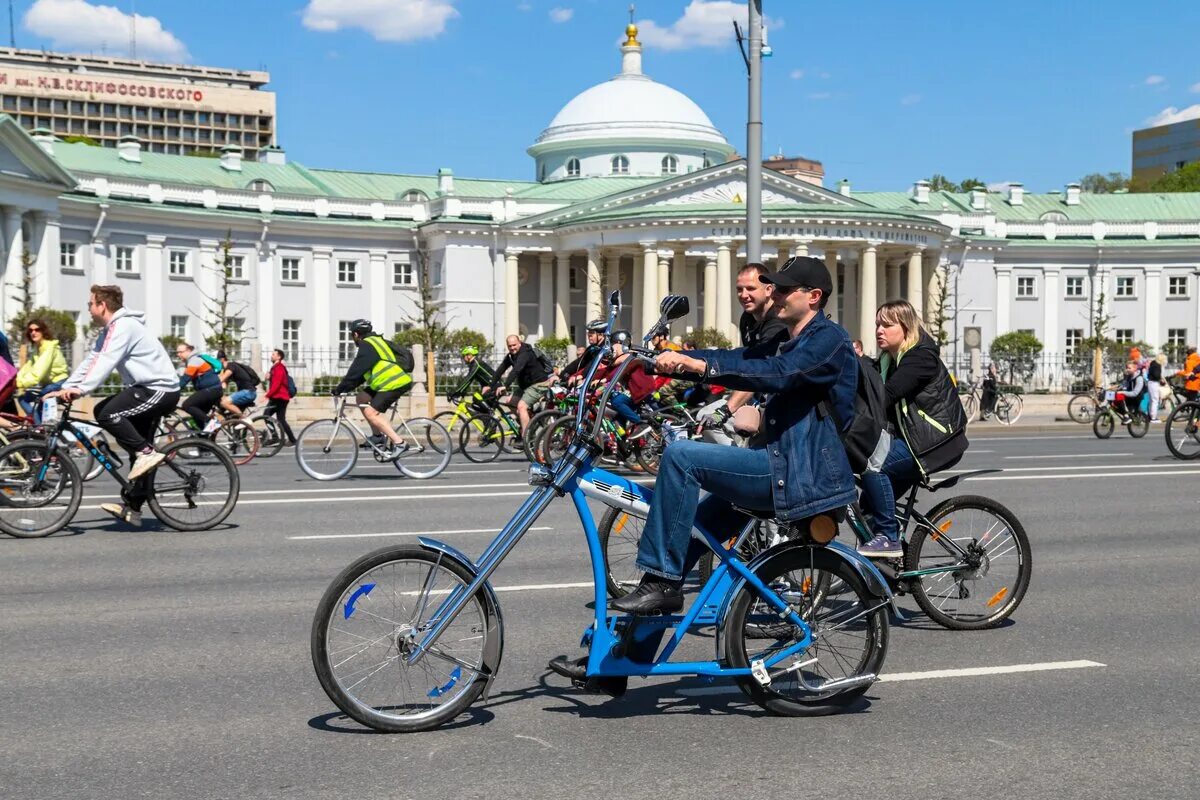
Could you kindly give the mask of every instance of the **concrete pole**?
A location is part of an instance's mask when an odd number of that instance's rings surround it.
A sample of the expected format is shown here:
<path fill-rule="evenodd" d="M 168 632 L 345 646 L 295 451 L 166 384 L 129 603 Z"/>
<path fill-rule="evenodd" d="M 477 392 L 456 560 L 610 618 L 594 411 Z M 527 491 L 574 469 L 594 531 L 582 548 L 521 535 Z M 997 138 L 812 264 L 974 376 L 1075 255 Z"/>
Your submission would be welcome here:
<path fill-rule="evenodd" d="M 504 255 L 505 263 L 505 274 L 504 278 L 505 292 L 505 312 L 504 335 L 519 335 L 519 253 L 512 251 L 506 251 Z"/>
<path fill-rule="evenodd" d="M 598 248 L 589 248 L 587 252 L 585 300 L 587 323 L 602 316 L 601 281 L 600 272 L 601 256 Z"/>
<path fill-rule="evenodd" d="M 632 333 L 638 338 L 642 337 L 659 318 L 658 307 L 658 274 L 659 270 L 657 248 L 657 242 L 642 242 L 643 254 L 643 261 L 641 295 L 639 302 L 641 317 L 641 329 Z"/>
<path fill-rule="evenodd" d="M 556 338 L 569 337 L 570 290 L 569 286 L 570 252 L 561 252 L 556 255 L 555 293 L 554 312 L 554 334 Z"/>
<path fill-rule="evenodd" d="M 748 11 L 749 65 L 747 139 L 746 155 L 747 163 L 747 194 L 746 203 L 747 221 L 746 232 L 747 262 L 761 262 L 762 180 L 762 19 L 761 0 L 748 0 Z"/>
<path fill-rule="evenodd" d="M 716 315 L 715 326 L 722 334 L 729 336 L 732 323 L 732 288 L 733 278 L 731 273 L 732 255 L 731 249 L 732 245 L 728 242 L 722 242 L 717 244 L 716 278 L 716 290 L 715 295 Z"/>
<path fill-rule="evenodd" d="M 838 296 L 837 297 L 838 255 L 838 250 L 830 248 L 825 251 L 825 264 L 833 289 L 825 310 L 832 320 L 836 322 L 840 320 L 837 308 Z"/>
<path fill-rule="evenodd" d="M 703 282 L 704 290 L 703 326 L 707 329 L 717 328 L 717 260 L 711 256 L 705 256 L 704 265 L 704 278 Z"/>

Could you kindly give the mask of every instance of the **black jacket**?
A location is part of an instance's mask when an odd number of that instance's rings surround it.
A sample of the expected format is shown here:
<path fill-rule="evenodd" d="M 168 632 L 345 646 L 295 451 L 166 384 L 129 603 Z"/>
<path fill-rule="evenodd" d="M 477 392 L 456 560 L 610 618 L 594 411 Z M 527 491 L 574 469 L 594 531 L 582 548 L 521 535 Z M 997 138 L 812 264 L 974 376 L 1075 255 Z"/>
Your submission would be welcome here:
<path fill-rule="evenodd" d="M 509 353 L 496 369 L 493 387 L 497 386 L 505 372 L 511 370 L 503 382 L 506 387 L 511 385 L 515 382 L 519 390 L 523 390 L 533 384 L 543 382 L 548 379 L 549 373 L 543 366 L 537 357 L 531 345 L 527 343 L 522 343 L 516 354 Z"/>
<path fill-rule="evenodd" d="M 791 338 L 789 325 L 778 317 L 774 311 L 769 312 L 762 321 L 757 321 L 750 313 L 744 311 L 739 321 L 739 331 L 743 347 L 751 347 L 764 346 L 764 351 L 774 355 L 780 346 Z"/>
<path fill-rule="evenodd" d="M 885 379 L 885 400 L 889 409 L 889 420 L 908 446 L 923 474 L 928 474 L 951 467 L 960 460 L 969 445 L 965 433 L 967 420 L 956 389 L 940 357 L 937 344 L 923 331 L 917 344 L 902 354 L 894 365 L 886 352 L 877 362 Z"/>

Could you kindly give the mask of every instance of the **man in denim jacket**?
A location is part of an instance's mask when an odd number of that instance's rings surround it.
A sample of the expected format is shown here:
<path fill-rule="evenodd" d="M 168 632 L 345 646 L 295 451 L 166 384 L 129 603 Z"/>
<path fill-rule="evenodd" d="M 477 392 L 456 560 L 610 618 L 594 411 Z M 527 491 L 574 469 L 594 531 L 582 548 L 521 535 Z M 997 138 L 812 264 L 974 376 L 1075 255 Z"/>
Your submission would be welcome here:
<path fill-rule="evenodd" d="M 664 352 L 655 359 L 659 373 L 688 374 L 735 389 L 770 394 L 763 414 L 759 448 L 745 449 L 685 440 L 672 443 L 664 453 L 647 522 L 640 540 L 636 565 L 645 573 L 637 589 L 610 604 L 624 613 L 677 612 L 682 606 L 682 580 L 704 548 L 690 536 L 695 521 L 721 538 L 738 530 L 745 519 L 730 508 L 731 502 L 748 509 L 771 511 L 782 521 L 797 521 L 849 503 L 856 499 L 853 475 L 834 419 L 843 420 L 846 427 L 853 421 L 858 364 L 847 332 L 822 313 L 833 287 L 824 262 L 807 256 L 790 259 L 778 272 L 761 276 L 762 281 L 773 285 L 773 303 L 790 327 L 791 338 L 775 354 L 747 349 Z M 698 502 L 701 488 L 711 493 L 703 503 Z M 818 406 L 828 400 L 828 410 Z"/>

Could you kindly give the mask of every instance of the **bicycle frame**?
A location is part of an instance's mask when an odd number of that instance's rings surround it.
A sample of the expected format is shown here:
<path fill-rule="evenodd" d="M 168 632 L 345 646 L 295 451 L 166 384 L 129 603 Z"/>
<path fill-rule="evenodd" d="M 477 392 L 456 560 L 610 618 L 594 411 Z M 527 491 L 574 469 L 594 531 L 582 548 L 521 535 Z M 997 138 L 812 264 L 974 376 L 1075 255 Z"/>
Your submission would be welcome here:
<path fill-rule="evenodd" d="M 84 447 L 119 484 L 124 489 L 130 485 L 130 481 L 120 474 L 119 469 L 103 451 L 97 447 L 91 439 L 76 428 L 69 414 L 69 405 L 62 410 L 62 415 L 47 438 L 47 453 L 54 452 L 63 433 L 70 433 L 80 445 Z M 37 478 L 38 482 L 45 480 L 49 467 L 49 462 L 42 465 Z"/>

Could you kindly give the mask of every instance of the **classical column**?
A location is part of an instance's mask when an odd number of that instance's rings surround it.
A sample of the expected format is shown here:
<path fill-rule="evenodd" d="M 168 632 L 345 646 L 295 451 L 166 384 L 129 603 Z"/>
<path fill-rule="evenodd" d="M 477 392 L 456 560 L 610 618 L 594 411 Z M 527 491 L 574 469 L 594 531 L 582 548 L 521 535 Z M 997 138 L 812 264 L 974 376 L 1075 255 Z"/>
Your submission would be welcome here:
<path fill-rule="evenodd" d="M 388 324 L 387 315 L 389 292 L 389 287 L 386 282 L 386 250 L 372 249 L 368 251 L 368 281 L 367 286 L 370 297 L 370 318 L 376 331 L 382 332 L 386 337 L 390 335 L 391 328 Z"/>
<path fill-rule="evenodd" d="M 887 266 L 887 280 L 886 301 L 898 300 L 902 298 L 901 285 L 901 261 L 892 261 Z"/>
<path fill-rule="evenodd" d="M 717 328 L 717 260 L 712 256 L 705 256 L 704 261 L 703 283 L 704 291 L 703 327 L 707 329 Z"/>
<path fill-rule="evenodd" d="M 923 294 L 924 290 L 923 277 L 923 252 L 920 248 L 910 252 L 907 269 L 907 282 L 905 298 L 913 307 L 919 319 L 923 317 Z"/>
<path fill-rule="evenodd" d="M 671 275 L 674 265 L 673 258 L 669 260 L 661 257 L 658 261 L 657 284 L 656 307 L 660 299 L 671 293 L 672 289 L 672 284 Z"/>
<path fill-rule="evenodd" d="M 689 301 L 689 313 L 679 320 L 677 324 L 678 329 L 673 331 L 673 335 L 682 335 L 688 327 L 695 327 L 698 301 L 695 283 L 695 275 L 687 263 L 686 252 L 684 246 L 677 246 L 673 253 L 671 265 L 672 279 L 671 286 L 673 294 L 686 296 Z"/>
<path fill-rule="evenodd" d="M 927 251 L 926 256 L 923 260 L 922 270 L 925 293 L 924 317 L 927 325 L 934 325 L 933 317 L 938 311 L 941 292 L 941 283 L 944 272 L 939 268 L 941 251 Z"/>
<path fill-rule="evenodd" d="M 23 214 L 20 209 L 13 207 L 5 207 L 3 225 L 7 252 L 4 262 L 4 272 L 0 278 L 3 282 L 0 292 L 0 318 L 7 321 L 10 316 L 15 313 L 18 300 L 15 293 L 21 282 L 21 260 L 25 247 L 23 227 Z"/>
<path fill-rule="evenodd" d="M 167 273 L 166 254 L 164 250 L 165 236 L 159 235 L 146 235 L 144 251 L 145 255 L 142 272 L 145 292 L 144 306 L 146 310 L 145 323 L 147 330 L 154 336 L 162 336 L 164 332 L 164 316 L 163 311 L 167 306 L 164 288 Z"/>
<path fill-rule="evenodd" d="M 621 284 L 621 257 L 619 253 L 606 255 L 602 253 L 604 274 L 606 279 L 606 286 L 605 297 L 601 300 L 606 307 L 602 310 L 605 316 L 608 312 L 608 298 L 612 293 L 620 290 Z M 628 302 L 627 298 L 622 298 L 623 303 Z"/>
<path fill-rule="evenodd" d="M 520 280 L 519 275 L 519 252 L 510 250 L 504 252 L 505 266 L 504 285 L 505 289 L 504 300 L 505 304 L 504 335 L 519 335 L 520 331 L 519 320 L 520 316 L 519 295 Z"/>
<path fill-rule="evenodd" d="M 257 249 L 257 273 L 256 277 L 258 301 L 257 328 L 257 337 L 263 352 L 263 357 L 268 359 L 270 350 L 280 346 L 281 330 L 281 323 L 277 320 L 274 299 L 279 277 L 274 265 L 274 247 L 270 242 L 262 241 Z M 382 290 L 377 290 L 378 294 L 383 294 Z"/>
<path fill-rule="evenodd" d="M 732 254 L 730 241 L 724 241 L 717 243 L 716 281 L 716 291 L 715 296 L 716 314 L 715 327 L 724 335 L 731 336 L 732 320 L 732 291 L 733 277 L 731 273 Z"/>
<path fill-rule="evenodd" d="M 872 244 L 861 249 L 860 274 L 861 281 L 858 320 L 858 337 L 863 341 L 864 353 L 875 353 L 875 318 L 877 287 L 877 246 Z"/>
<path fill-rule="evenodd" d="M 843 265 L 844 273 L 841 324 L 853 337 L 857 337 L 858 306 L 860 302 L 859 282 L 858 278 L 860 271 L 859 256 L 857 252 L 851 251 L 854 257 L 853 261 L 848 258 Z"/>
<path fill-rule="evenodd" d="M 874 319 L 874 310 L 880 305 L 887 300 L 887 259 L 883 254 L 877 252 L 877 256 L 875 273 L 876 273 L 875 295 L 873 300 L 874 306 L 871 316 Z"/>
<path fill-rule="evenodd" d="M 1060 270 L 1058 265 L 1045 265 L 1043 272 L 1044 281 L 1042 302 L 1044 316 L 1042 341 L 1043 345 L 1043 352 L 1054 354 L 1061 352 L 1061 338 L 1059 313 L 1061 293 L 1060 288 Z M 1147 305 L 1147 317 L 1149 320 L 1149 305 Z"/>
<path fill-rule="evenodd" d="M 1012 300 L 1011 267 L 996 265 L 996 304 L 995 321 L 996 327 L 995 336 L 1004 333 L 1011 331 L 1011 306 Z"/>
<path fill-rule="evenodd" d="M 1142 339 L 1155 347 L 1166 340 L 1161 327 L 1161 305 L 1163 297 L 1162 288 L 1162 264 L 1144 266 L 1144 288 L 1145 328 Z M 1053 350 L 1047 345 L 1046 350 L 1050 352 L 1057 352 L 1057 348 Z M 1047 302 L 1051 299 L 1047 291 Z"/>
<path fill-rule="evenodd" d="M 586 323 L 603 316 L 601 292 L 601 254 L 598 248 L 593 247 L 587 250 L 586 260 L 586 282 L 585 291 Z"/>
<path fill-rule="evenodd" d="M 41 232 L 37 256 L 37 265 L 35 273 L 35 295 L 37 299 L 36 305 L 55 307 L 59 299 L 53 296 L 53 284 L 57 282 L 57 277 L 60 273 L 59 265 L 61 236 L 60 217 L 57 213 L 43 212 L 41 216 Z"/>
<path fill-rule="evenodd" d="M 838 299 L 837 293 L 838 275 L 838 252 L 836 248 L 825 249 L 824 256 L 826 269 L 830 277 L 830 282 L 833 287 L 833 291 L 828 299 L 826 306 L 826 310 L 829 315 L 835 322 L 839 321 L 839 316 L 837 307 Z M 807 245 L 805 245 L 805 255 L 807 255 Z"/>
<path fill-rule="evenodd" d="M 313 248 L 312 253 L 312 271 L 311 292 L 313 329 L 308 335 L 301 332 L 302 340 L 307 340 L 310 347 L 332 349 L 337 344 L 331 322 L 330 311 L 334 280 L 331 258 L 333 250 L 326 248 Z"/>
<path fill-rule="evenodd" d="M 636 338 L 644 335 L 659 318 L 658 307 L 658 265 L 657 242 L 640 242 L 643 252 L 642 281 L 638 305 L 640 309 L 641 317 L 640 329 L 634 332 Z"/>
<path fill-rule="evenodd" d="M 560 338 L 569 337 L 570 333 L 569 323 L 570 311 L 570 252 L 561 252 L 556 255 L 554 318 L 554 327 L 555 337 Z"/>
<path fill-rule="evenodd" d="M 537 335 L 539 339 L 551 336 L 554 328 L 554 319 L 553 254 L 543 253 L 538 256 L 539 271 L 538 298 L 538 322 Z"/>

